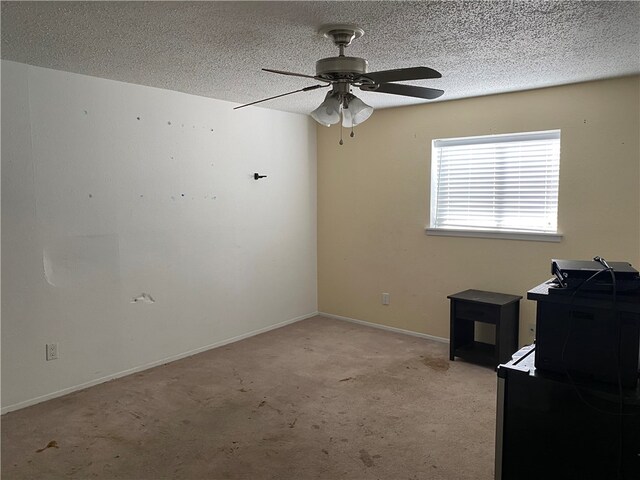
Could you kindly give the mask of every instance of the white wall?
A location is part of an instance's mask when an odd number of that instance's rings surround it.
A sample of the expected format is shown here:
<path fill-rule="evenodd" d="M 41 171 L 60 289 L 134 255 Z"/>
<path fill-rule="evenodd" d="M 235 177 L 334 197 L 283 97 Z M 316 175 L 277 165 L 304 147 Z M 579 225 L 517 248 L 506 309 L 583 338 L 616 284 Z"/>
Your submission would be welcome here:
<path fill-rule="evenodd" d="M 316 129 L 308 117 L 256 108 L 232 111 L 233 103 L 2 61 L 2 389 L 3 413 L 88 384 L 279 324 L 310 315 L 316 311 Z M 60 360 L 45 362 L 45 343 L 58 342 Z M 156 303 L 132 303 L 132 299 L 145 291 Z M 253 172 L 269 175 L 255 182 Z"/>

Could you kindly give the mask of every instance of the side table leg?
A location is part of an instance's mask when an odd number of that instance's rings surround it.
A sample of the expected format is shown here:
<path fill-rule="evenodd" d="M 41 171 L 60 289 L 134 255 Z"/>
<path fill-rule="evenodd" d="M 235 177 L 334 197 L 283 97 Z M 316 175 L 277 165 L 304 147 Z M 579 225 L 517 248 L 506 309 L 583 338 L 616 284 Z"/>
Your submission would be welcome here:
<path fill-rule="evenodd" d="M 450 331 L 449 354 L 449 360 L 454 362 L 455 342 L 455 302 L 452 298 L 450 301 Z"/>

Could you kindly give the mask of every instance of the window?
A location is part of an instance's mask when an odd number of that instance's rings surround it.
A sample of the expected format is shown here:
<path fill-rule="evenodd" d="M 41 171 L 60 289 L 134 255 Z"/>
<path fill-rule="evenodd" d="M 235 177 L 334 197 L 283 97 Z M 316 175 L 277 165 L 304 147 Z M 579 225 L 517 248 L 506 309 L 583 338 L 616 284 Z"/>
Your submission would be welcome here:
<path fill-rule="evenodd" d="M 560 130 L 433 140 L 432 145 L 431 209 L 429 234 L 473 236 L 559 241 L 561 237 L 557 232 L 558 189 L 560 150 Z"/>

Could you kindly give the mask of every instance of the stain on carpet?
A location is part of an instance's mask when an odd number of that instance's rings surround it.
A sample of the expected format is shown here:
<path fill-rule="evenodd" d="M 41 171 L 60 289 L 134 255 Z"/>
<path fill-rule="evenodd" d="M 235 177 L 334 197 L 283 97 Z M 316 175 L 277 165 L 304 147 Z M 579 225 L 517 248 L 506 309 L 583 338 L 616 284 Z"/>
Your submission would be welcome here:
<path fill-rule="evenodd" d="M 362 449 L 359 451 L 360 455 L 359 458 L 363 463 L 366 467 L 370 467 L 374 466 L 374 462 L 371 456 L 366 449 Z"/>
<path fill-rule="evenodd" d="M 436 371 L 447 371 L 449 368 L 449 362 L 446 358 L 425 356 L 422 360 L 422 363 Z"/>
<path fill-rule="evenodd" d="M 44 448 L 38 449 L 37 448 L 36 453 L 40 453 L 45 450 L 49 448 L 59 448 L 57 441 L 53 440 L 52 439 Z"/>

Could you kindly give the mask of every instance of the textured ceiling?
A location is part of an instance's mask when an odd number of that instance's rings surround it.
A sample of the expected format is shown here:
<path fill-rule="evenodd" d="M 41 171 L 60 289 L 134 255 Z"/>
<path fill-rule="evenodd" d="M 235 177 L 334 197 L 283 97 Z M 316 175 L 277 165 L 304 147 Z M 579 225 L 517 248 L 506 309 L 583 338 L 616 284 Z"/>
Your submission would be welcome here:
<path fill-rule="evenodd" d="M 443 78 L 409 83 L 446 90 L 442 100 L 535 88 L 640 73 L 640 2 L 517 1 L 327 2 L 112 2 L 2 2 L 2 58 L 39 66 L 178 91 L 240 103 L 246 103 L 318 83 L 313 80 L 260 72 L 263 67 L 314 75 L 316 59 L 337 55 L 337 47 L 316 32 L 321 25 L 329 23 L 355 23 L 366 32 L 347 49 L 347 55 L 367 58 L 370 71 L 425 65 L 441 72 Z M 324 97 L 324 90 L 294 94 L 260 106 L 304 114 L 312 111 Z M 356 91 L 357 95 L 377 109 L 426 102 L 398 96 Z"/>

